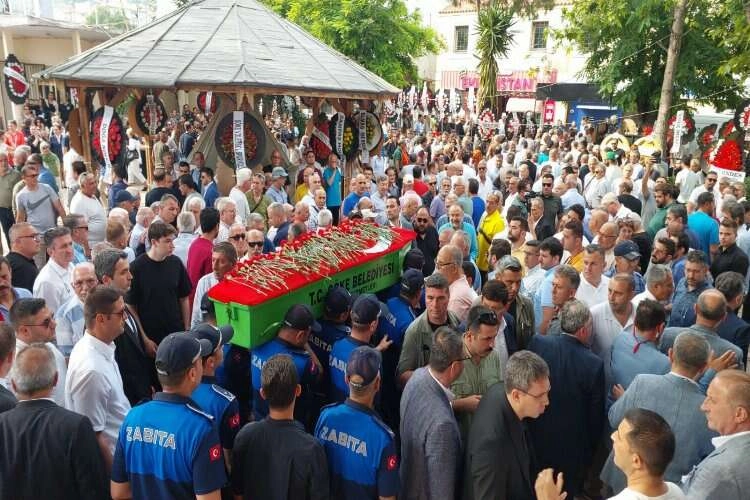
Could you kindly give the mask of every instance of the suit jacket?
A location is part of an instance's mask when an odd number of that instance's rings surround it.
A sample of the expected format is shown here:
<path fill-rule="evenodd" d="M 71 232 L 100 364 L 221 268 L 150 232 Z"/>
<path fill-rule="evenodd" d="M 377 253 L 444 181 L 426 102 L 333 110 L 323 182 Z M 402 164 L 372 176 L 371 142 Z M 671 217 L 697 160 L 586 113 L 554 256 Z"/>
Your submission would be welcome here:
<path fill-rule="evenodd" d="M 0 498 L 6 499 L 27 498 L 87 499 L 109 499 L 109 482 L 94 431 L 88 418 L 60 407 L 47 398 L 20 402 L 15 408 L 0 415 L 0 448 L 3 458 L 0 462 Z"/>
<path fill-rule="evenodd" d="M 554 226 L 551 225 L 546 221 L 542 218 L 537 224 L 534 231 L 537 240 L 542 241 L 549 237 L 554 236 L 555 232 Z"/>
<path fill-rule="evenodd" d="M 448 398 L 443 388 L 430 374 L 426 366 L 414 371 L 406 385 L 401 400 L 400 416 L 401 446 L 402 453 L 400 471 L 402 490 L 399 497 L 406 500 L 420 499 L 429 500 L 453 500 L 460 489 L 458 484 L 461 450 L 460 432 Z"/>
<path fill-rule="evenodd" d="M 123 333 L 114 340 L 115 346 L 115 357 L 123 382 L 123 390 L 131 405 L 134 406 L 144 400 L 150 400 L 153 392 L 161 390 L 156 374 L 154 360 L 146 355 L 143 344 L 137 324 L 128 313 L 126 319 Z"/>
<path fill-rule="evenodd" d="M 531 500 L 535 498 L 532 479 L 535 469 L 531 445 L 523 425 L 509 405 L 502 382 L 490 387 L 482 399 L 474 416 L 467 443 L 464 500 Z"/>
<path fill-rule="evenodd" d="M 747 458 L 750 454 L 750 433 L 734 438 L 718 447 L 697 466 L 685 481 L 683 486 L 688 500 L 737 500 L 746 499 L 750 488 L 750 475 L 748 471 Z"/>
<path fill-rule="evenodd" d="M 743 352 L 743 361 L 747 367 L 748 346 L 750 343 L 750 324 L 738 317 L 734 311 L 729 311 L 725 319 L 717 326 L 717 334 L 722 338 L 730 342 L 740 348 Z"/>
<path fill-rule="evenodd" d="M 15 407 L 17 403 L 17 400 L 14 394 L 3 386 L 0 384 L 0 413 L 5 412 Z"/>
<path fill-rule="evenodd" d="M 570 498 L 576 495 L 582 487 L 586 469 L 592 462 L 594 450 L 601 440 L 605 417 L 605 381 L 603 361 L 577 339 L 571 335 L 549 336 L 534 335 L 527 348 L 542 357 L 549 365 L 551 388 L 549 406 L 539 418 L 531 422 L 529 427 L 535 452 L 541 469 L 549 467 L 564 473 L 566 490 Z"/>
<path fill-rule="evenodd" d="M 609 423 L 613 429 L 618 427 L 626 412 L 632 408 L 641 408 L 654 411 L 665 419 L 675 435 L 676 447 L 674 457 L 665 472 L 665 480 L 679 484 L 683 476 L 689 473 L 693 467 L 712 451 L 711 438 L 717 435 L 707 427 L 705 417 L 700 409 L 705 397 L 698 384 L 670 373 L 665 375 L 642 374 L 635 378 L 622 397 L 617 400 L 609 410 Z M 612 487 L 616 494 L 626 487 L 626 476 L 615 466 L 611 452 L 601 474 L 601 479 Z"/>

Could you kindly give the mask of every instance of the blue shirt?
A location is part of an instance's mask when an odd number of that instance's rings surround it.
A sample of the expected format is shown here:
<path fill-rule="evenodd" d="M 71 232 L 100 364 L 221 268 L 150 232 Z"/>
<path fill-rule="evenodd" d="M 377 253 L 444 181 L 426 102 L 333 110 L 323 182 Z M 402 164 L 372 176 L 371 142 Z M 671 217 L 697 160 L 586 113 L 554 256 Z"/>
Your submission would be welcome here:
<path fill-rule="evenodd" d="M 391 348 L 395 347 L 400 348 L 403 342 L 405 332 L 408 327 L 416 318 L 422 312 L 417 313 L 406 300 L 399 296 L 390 299 L 385 303 L 395 319 L 395 324 L 393 330 L 393 336 L 389 338 L 394 342 Z"/>
<path fill-rule="evenodd" d="M 476 261 L 477 256 L 478 252 L 477 239 L 476 231 L 473 225 L 473 222 L 462 222 L 462 230 L 468 234 L 470 239 L 470 257 L 472 261 Z M 440 227 L 438 231 L 439 234 L 443 232 L 446 228 L 452 228 L 449 222 Z"/>
<path fill-rule="evenodd" d="M 86 258 L 85 251 L 83 246 L 77 243 L 73 242 L 73 251 L 74 255 L 73 260 L 73 264 L 77 264 L 81 263 L 88 262 L 88 259 Z"/>
<path fill-rule="evenodd" d="M 539 326 L 541 325 L 543 313 L 543 307 L 553 307 L 552 296 L 552 281 L 554 277 L 554 271 L 559 266 L 556 266 L 546 271 L 545 276 L 534 297 L 535 330 L 537 333 L 539 330 Z"/>
<path fill-rule="evenodd" d="M 204 200 L 207 207 L 214 207 L 215 200 L 219 197 L 219 193 L 216 185 L 214 181 L 211 181 L 205 188 L 203 194 Z"/>
<path fill-rule="evenodd" d="M 309 343 L 311 348 L 318 358 L 318 359 L 326 372 L 329 365 L 329 355 L 335 342 L 349 335 L 352 330 L 344 324 L 338 324 L 326 319 L 319 321 L 321 328 L 321 332 L 311 332 L 309 339 Z"/>
<path fill-rule="evenodd" d="M 55 192 L 55 193 L 59 193 L 59 189 L 56 181 L 54 176 L 48 168 L 42 166 L 39 171 L 38 181 L 45 184 L 49 185 Z"/>
<path fill-rule="evenodd" d="M 14 295 L 14 303 L 19 299 L 28 298 L 32 298 L 32 293 L 28 290 L 24 288 L 12 287 L 12 291 Z M 0 313 L 2 316 L 2 321 L 6 322 L 10 324 L 10 310 L 5 305 L 0 303 Z"/>
<path fill-rule="evenodd" d="M 634 284 L 634 292 L 636 295 L 641 293 L 645 291 L 646 287 L 645 281 L 643 277 L 640 272 L 634 271 L 636 272 L 631 273 L 633 278 Z M 612 266 L 605 272 L 602 274 L 606 277 L 611 278 L 617 273 L 615 266 Z"/>
<path fill-rule="evenodd" d="M 350 192 L 346 197 L 343 202 L 342 207 L 342 213 L 344 216 L 348 216 L 350 212 L 354 209 L 359 201 L 363 197 L 369 197 L 369 193 L 367 191 L 361 195 L 358 195 L 354 192 Z"/>
<path fill-rule="evenodd" d="M 152 401 L 133 407 L 126 417 L 121 427 L 114 455 L 111 478 L 114 482 L 123 483 L 129 482 L 133 498 L 194 500 L 196 495 L 207 494 L 220 489 L 227 483 L 224 460 L 218 433 L 211 415 L 201 410 L 196 403 L 189 399 L 175 394 L 158 392 Z"/>
<path fill-rule="evenodd" d="M 298 383 L 302 385 L 303 391 L 295 406 L 295 418 L 304 424 L 304 418 L 309 408 L 309 388 L 316 380 L 319 375 L 319 369 L 314 363 L 309 353 L 277 337 L 251 351 L 251 374 L 253 393 L 252 397 L 253 401 L 252 413 L 257 422 L 268 415 L 268 403 L 260 396 L 261 380 L 261 371 L 264 364 L 273 356 L 277 354 L 288 354 L 292 359 L 298 372 Z"/>
<path fill-rule="evenodd" d="M 334 343 L 329 357 L 330 375 L 330 401 L 343 402 L 349 395 L 349 388 L 345 378 L 347 363 L 351 354 L 357 347 L 370 345 L 349 336 L 345 336 Z"/>
<path fill-rule="evenodd" d="M 232 449 L 236 435 L 240 428 L 240 418 L 238 401 L 232 393 L 214 383 L 217 380 L 213 377 L 204 376 L 202 381 L 192 394 L 191 397 L 201 408 L 212 416 L 218 427 L 221 444 L 223 449 Z"/>
<path fill-rule="evenodd" d="M 718 222 L 700 209 L 688 216 L 688 228 L 695 232 L 700 242 L 700 249 L 705 252 L 709 262 L 711 257 L 710 250 L 710 245 L 718 245 L 719 241 L 718 235 L 719 229 Z"/>
<path fill-rule="evenodd" d="M 611 365 L 612 383 L 621 385 L 625 390 L 629 387 L 636 375 L 644 373 L 649 374 L 661 375 L 670 372 L 671 364 L 668 357 L 659 351 L 658 346 L 650 341 L 646 341 L 634 332 L 622 331 L 615 339 L 612 346 Z"/>
<path fill-rule="evenodd" d="M 373 410 L 351 400 L 347 399 L 344 403 L 332 405 L 324 408 L 318 420 L 314 434 L 324 447 L 327 457 L 330 475 L 330 491 L 332 499 L 376 500 L 380 497 L 397 496 L 400 488 L 399 475 L 399 465 L 392 432 Z"/>
<path fill-rule="evenodd" d="M 480 220 L 486 208 L 485 203 L 480 196 L 472 196 L 471 199 L 473 205 L 472 218 L 475 227 L 479 227 Z"/>
<path fill-rule="evenodd" d="M 686 258 L 684 254 L 679 260 L 672 262 L 672 267 L 671 267 L 675 289 L 679 283 L 685 276 L 685 268 Z"/>
<path fill-rule="evenodd" d="M 334 170 L 333 170 L 327 166 L 323 169 L 322 184 L 326 194 L 326 206 L 330 208 L 333 207 L 338 207 L 342 205 L 341 190 L 342 174 L 340 169 L 338 167 Z M 332 177 L 334 179 L 331 185 L 327 184 Z"/>
<path fill-rule="evenodd" d="M 682 278 L 680 282 L 678 283 L 673 297 L 672 308 L 668 324 L 669 327 L 689 327 L 695 324 L 696 316 L 694 306 L 697 302 L 698 296 L 705 290 L 711 287 L 707 280 L 702 283 L 692 291 L 688 291 L 686 278 Z"/>

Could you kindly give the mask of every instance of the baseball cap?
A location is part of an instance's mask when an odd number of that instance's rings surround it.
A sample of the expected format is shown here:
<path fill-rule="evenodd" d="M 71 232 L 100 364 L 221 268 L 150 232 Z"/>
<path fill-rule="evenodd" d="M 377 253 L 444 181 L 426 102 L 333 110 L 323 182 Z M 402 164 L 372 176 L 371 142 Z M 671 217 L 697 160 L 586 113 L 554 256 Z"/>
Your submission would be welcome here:
<path fill-rule="evenodd" d="M 366 387 L 374 381 L 380 371 L 382 357 L 379 351 L 369 346 L 360 346 L 352 351 L 347 362 L 346 374 L 349 379 L 349 384 L 359 388 Z"/>
<path fill-rule="evenodd" d="M 373 294 L 362 294 L 356 298 L 352 306 L 351 315 L 352 322 L 362 325 L 365 325 L 377 320 L 382 312 L 382 307 L 380 302 Z"/>
<path fill-rule="evenodd" d="M 212 345 L 210 341 L 206 339 L 199 339 L 184 332 L 179 332 L 170 334 L 162 340 L 157 349 L 155 360 L 155 365 L 158 373 L 162 375 L 169 375 L 183 371 L 187 369 L 200 358 L 207 356 L 213 352 Z"/>
<path fill-rule="evenodd" d="M 425 257 L 422 251 L 418 248 L 414 248 L 407 252 L 404 258 L 403 269 L 411 269 L 422 270 L 425 263 Z"/>
<path fill-rule="evenodd" d="M 420 270 L 414 269 L 407 269 L 403 274 L 401 280 L 401 290 L 410 294 L 413 294 L 420 290 L 424 285 L 424 275 Z"/>
<path fill-rule="evenodd" d="M 614 255 L 617 257 L 623 257 L 629 260 L 635 260 L 641 257 L 638 246 L 632 241 L 627 240 L 619 243 L 614 247 Z"/>
<path fill-rule="evenodd" d="M 123 189 L 123 190 L 119 191 L 115 197 L 115 202 L 118 204 L 124 202 L 131 202 L 135 201 L 136 198 L 129 192 L 127 190 Z"/>
<path fill-rule="evenodd" d="M 195 326 L 188 332 L 189 335 L 199 339 L 206 339 L 210 341 L 212 346 L 212 352 L 214 352 L 220 347 L 228 343 L 232 339 L 234 332 L 233 327 L 229 325 L 225 325 L 218 327 L 213 326 L 207 323 L 202 323 Z"/>
<path fill-rule="evenodd" d="M 320 324 L 316 321 L 312 312 L 308 306 L 303 304 L 296 304 L 289 308 L 284 317 L 283 324 L 288 327 L 298 330 L 304 330 L 311 327 L 314 332 L 320 331 Z"/>
<path fill-rule="evenodd" d="M 286 171 L 283 167 L 274 167 L 272 171 L 272 178 L 276 179 L 277 178 L 284 177 L 288 177 L 288 173 Z"/>
<path fill-rule="evenodd" d="M 248 168 L 242 168 L 236 171 L 236 177 L 237 185 L 239 185 L 250 180 L 252 177 L 252 171 Z"/>
<path fill-rule="evenodd" d="M 324 307 L 329 313 L 336 314 L 341 314 L 347 311 L 351 308 L 353 299 L 350 293 L 345 287 L 338 285 L 329 288 L 324 301 Z"/>

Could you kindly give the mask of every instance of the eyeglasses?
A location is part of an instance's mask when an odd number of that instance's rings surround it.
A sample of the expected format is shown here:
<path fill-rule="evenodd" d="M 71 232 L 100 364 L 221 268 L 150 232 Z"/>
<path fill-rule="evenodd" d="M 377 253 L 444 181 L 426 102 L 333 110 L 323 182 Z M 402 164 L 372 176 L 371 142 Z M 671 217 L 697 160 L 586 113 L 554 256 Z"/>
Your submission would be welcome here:
<path fill-rule="evenodd" d="M 77 226 L 76 229 L 78 229 L 89 230 L 89 226 L 87 225 L 85 226 Z"/>
<path fill-rule="evenodd" d="M 428 186 L 429 185 L 433 186 L 437 184 L 436 182 L 428 182 Z"/>
<path fill-rule="evenodd" d="M 37 241 L 39 240 L 41 236 L 39 233 L 34 233 L 36 234 L 20 236 L 19 235 L 18 239 L 27 238 L 31 238 Z"/>
<path fill-rule="evenodd" d="M 714 178 L 707 178 L 706 181 L 709 182 L 714 183 L 718 180 Z"/>
<path fill-rule="evenodd" d="M 551 187 L 552 185 L 552 183 L 542 183 L 542 186 L 545 187 Z"/>
<path fill-rule="evenodd" d="M 96 279 L 92 278 L 88 279 L 82 280 L 77 280 L 72 283 L 75 288 L 79 288 L 84 285 L 89 285 L 87 286 L 91 287 L 95 286 L 98 283 Z"/>
<path fill-rule="evenodd" d="M 535 395 L 526 391 L 520 390 L 519 388 L 519 391 L 535 399 L 541 399 L 545 397 L 548 397 L 551 391 L 551 388 L 545 392 L 541 394 L 537 395 Z"/>
<path fill-rule="evenodd" d="M 425 218 L 416 218 L 416 221 L 420 223 L 428 223 L 429 221 L 429 219 Z"/>
<path fill-rule="evenodd" d="M 261 247 L 265 244 L 264 243 L 263 241 L 249 241 L 248 244 L 248 246 L 253 247 Z"/>
<path fill-rule="evenodd" d="M 439 269 L 453 265 L 455 265 L 455 263 L 454 262 L 450 262 L 444 263 L 446 262 L 440 263 L 442 262 L 436 262 L 436 267 Z"/>
<path fill-rule="evenodd" d="M 43 322 L 39 324 L 26 324 L 23 326 L 32 327 L 40 327 L 49 328 L 52 323 L 55 320 L 51 317 L 47 317 Z"/>
<path fill-rule="evenodd" d="M 106 313 L 108 317 L 109 316 L 119 316 L 121 319 L 124 318 L 124 317 L 127 311 L 124 307 L 123 309 L 119 311 L 115 311 L 110 313 Z"/>
<path fill-rule="evenodd" d="M 245 239 L 245 235 L 243 234 L 237 234 L 239 235 L 230 236 L 229 238 L 234 240 L 237 241 L 243 240 Z"/>

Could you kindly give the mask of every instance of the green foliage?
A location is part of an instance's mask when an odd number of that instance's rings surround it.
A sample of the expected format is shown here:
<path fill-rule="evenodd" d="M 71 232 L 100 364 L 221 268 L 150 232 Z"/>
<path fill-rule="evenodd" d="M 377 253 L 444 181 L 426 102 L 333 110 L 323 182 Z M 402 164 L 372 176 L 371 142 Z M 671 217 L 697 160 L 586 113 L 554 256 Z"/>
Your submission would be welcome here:
<path fill-rule="evenodd" d="M 497 78 L 498 68 L 497 59 L 507 57 L 513 41 L 513 33 L 511 29 L 514 25 L 513 12 L 493 1 L 490 5 L 480 10 L 476 27 L 478 38 L 475 56 L 478 60 L 479 83 L 478 100 L 480 110 L 488 105 L 494 110 L 495 106 L 497 90 Z"/>
<path fill-rule="evenodd" d="M 503 8 L 508 11 L 515 13 L 517 16 L 522 17 L 533 18 L 537 12 L 551 10 L 555 4 L 555 0 L 489 0 L 489 2 L 493 3 Z M 486 2 L 487 0 L 482 0 Z"/>
<path fill-rule="evenodd" d="M 403 0 L 262 0 L 281 15 L 294 22 L 314 36 L 396 86 L 401 87 L 417 81 L 417 71 L 414 58 L 439 51 L 445 45 L 435 31 L 422 25 L 420 14 L 408 12 Z"/>
<path fill-rule="evenodd" d="M 750 3 L 746 0 L 724 0 L 716 4 L 715 11 L 717 23 L 709 27 L 708 34 L 718 47 L 728 52 L 730 56 L 718 67 L 721 74 L 733 74 L 746 75 L 750 64 Z"/>
<path fill-rule="evenodd" d="M 602 2 L 598 0 L 574 0 L 572 7 L 565 10 L 566 27 L 556 32 L 556 36 L 574 44 L 588 57 L 581 75 L 600 86 L 602 96 L 627 109 L 645 113 L 657 110 L 673 18 L 674 0 L 622 0 L 618 2 Z M 721 69 L 731 55 L 727 47 L 718 46 L 708 33 L 715 28 L 723 31 L 727 25 L 716 8 L 717 3 L 712 0 L 691 0 L 685 20 L 685 29 L 674 81 L 674 106 L 680 105 L 687 98 L 722 109 L 735 106 L 739 97 L 738 81 Z M 643 116 L 644 121 L 653 121 L 656 112 Z M 744 75 L 748 75 L 748 66 L 741 68 Z"/>
<path fill-rule="evenodd" d="M 85 24 L 98 26 L 112 34 L 120 34 L 132 28 L 129 20 L 122 9 L 103 5 L 98 5 L 85 17 Z"/>

